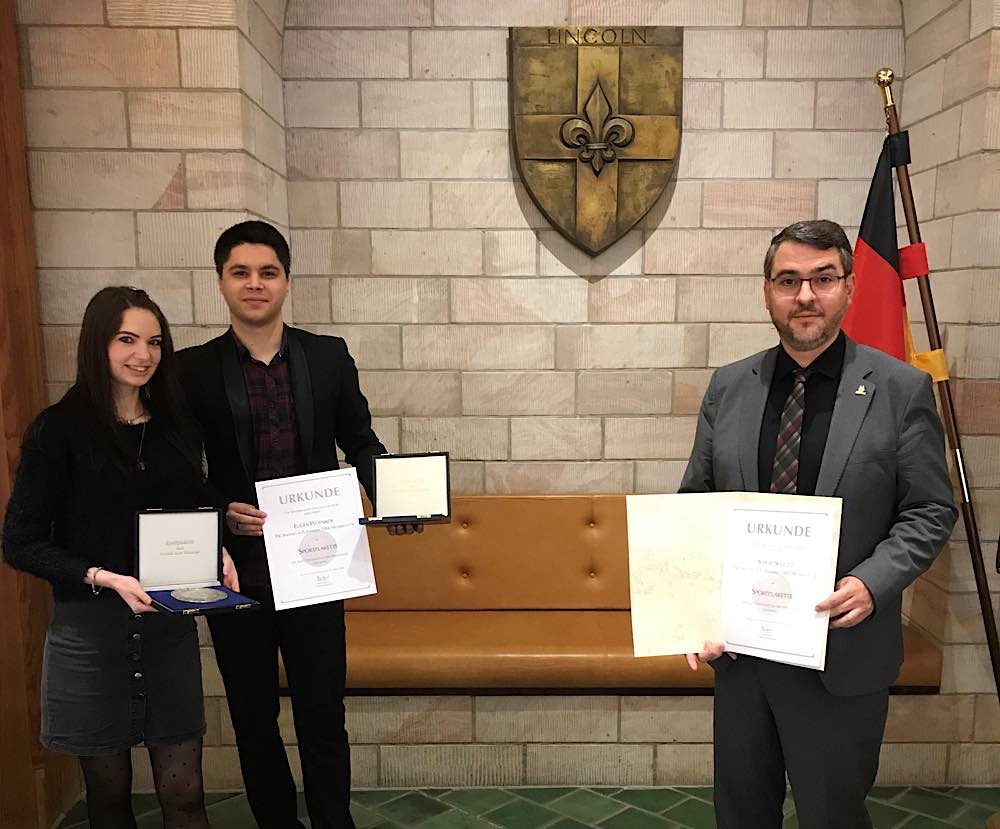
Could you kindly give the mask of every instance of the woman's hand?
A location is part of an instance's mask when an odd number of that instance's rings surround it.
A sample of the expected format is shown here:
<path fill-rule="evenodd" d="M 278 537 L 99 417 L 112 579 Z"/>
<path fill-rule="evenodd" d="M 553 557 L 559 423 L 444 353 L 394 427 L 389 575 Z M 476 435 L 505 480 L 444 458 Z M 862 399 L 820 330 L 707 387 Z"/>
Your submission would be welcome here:
<path fill-rule="evenodd" d="M 117 592 L 133 613 L 137 614 L 156 611 L 152 604 L 152 599 L 146 592 L 138 580 L 132 577 L 110 572 L 105 570 L 97 572 L 95 584 L 99 587 L 107 587 Z"/>
<path fill-rule="evenodd" d="M 223 548 L 222 556 L 223 568 L 223 577 L 222 582 L 225 587 L 237 593 L 240 591 L 238 576 L 235 565 L 230 555 L 227 550 Z"/>
<path fill-rule="evenodd" d="M 237 535 L 248 536 L 263 536 L 263 524 L 267 514 L 250 504 L 238 502 L 231 502 L 228 506 L 226 512 L 226 519 L 230 531 Z"/>

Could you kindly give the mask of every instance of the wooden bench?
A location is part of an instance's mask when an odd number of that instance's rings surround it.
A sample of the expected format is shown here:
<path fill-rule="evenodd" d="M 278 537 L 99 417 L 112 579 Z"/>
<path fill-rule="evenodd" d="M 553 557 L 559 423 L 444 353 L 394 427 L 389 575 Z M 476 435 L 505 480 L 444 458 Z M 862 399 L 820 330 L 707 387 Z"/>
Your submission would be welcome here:
<path fill-rule="evenodd" d="M 427 527 L 419 536 L 393 537 L 382 531 L 370 532 L 379 594 L 347 601 L 348 686 L 350 693 L 512 693 L 525 692 L 711 694 L 713 671 L 705 665 L 693 673 L 682 656 L 634 659 L 631 645 L 625 499 L 624 495 L 563 495 L 557 496 L 462 496 L 452 499 L 452 524 Z M 937 693 L 942 665 L 940 649 L 913 627 L 904 628 L 905 661 L 894 691 L 898 693 Z"/>

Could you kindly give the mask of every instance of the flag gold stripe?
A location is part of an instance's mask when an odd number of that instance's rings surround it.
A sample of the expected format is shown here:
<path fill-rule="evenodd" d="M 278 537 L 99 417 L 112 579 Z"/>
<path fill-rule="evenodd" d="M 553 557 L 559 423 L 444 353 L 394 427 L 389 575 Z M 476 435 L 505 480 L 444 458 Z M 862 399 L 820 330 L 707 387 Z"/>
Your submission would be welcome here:
<path fill-rule="evenodd" d="M 939 382 L 949 379 L 949 374 L 943 349 L 938 349 L 930 351 L 912 354 L 910 358 L 911 365 L 924 371 L 931 375 L 933 382 Z"/>
<path fill-rule="evenodd" d="M 922 352 L 916 352 L 907 311 L 904 306 L 903 312 L 904 340 L 906 357 L 909 364 L 928 373 L 934 382 L 939 382 L 950 379 L 943 348 Z"/>

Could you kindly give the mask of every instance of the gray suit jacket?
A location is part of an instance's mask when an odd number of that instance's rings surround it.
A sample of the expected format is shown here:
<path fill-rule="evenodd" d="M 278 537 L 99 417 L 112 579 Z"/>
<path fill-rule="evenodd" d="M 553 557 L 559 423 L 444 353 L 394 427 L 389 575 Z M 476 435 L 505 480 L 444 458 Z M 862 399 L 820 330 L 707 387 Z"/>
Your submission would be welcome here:
<path fill-rule="evenodd" d="M 837 579 L 850 574 L 862 580 L 874 598 L 875 610 L 869 618 L 853 628 L 830 630 L 823 683 L 835 695 L 858 695 L 887 688 L 896 678 L 902 661 L 901 596 L 903 589 L 928 568 L 951 533 L 957 514 L 944 451 L 943 433 L 928 375 L 880 352 L 847 340 L 842 374 L 816 488 L 816 495 L 842 497 L 843 505 Z M 680 488 L 682 492 L 758 490 L 758 447 L 761 424 L 777 358 L 777 347 L 721 368 L 714 373 L 701 406 L 693 451 Z"/>

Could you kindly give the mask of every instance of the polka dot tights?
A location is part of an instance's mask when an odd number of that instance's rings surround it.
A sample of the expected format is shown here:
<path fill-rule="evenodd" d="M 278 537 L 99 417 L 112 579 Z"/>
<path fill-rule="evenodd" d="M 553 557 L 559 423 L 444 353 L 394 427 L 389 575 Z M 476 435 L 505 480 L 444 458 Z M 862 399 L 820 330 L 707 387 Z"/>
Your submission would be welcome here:
<path fill-rule="evenodd" d="M 162 812 L 164 829 L 208 829 L 209 825 L 205 810 L 201 768 L 202 744 L 199 738 L 176 744 L 157 745 L 148 747 L 156 792 Z M 92 829 L 137 829 L 131 803 L 132 772 L 131 753 L 127 751 L 117 755 L 80 758 L 85 781 L 88 819 Z"/>

